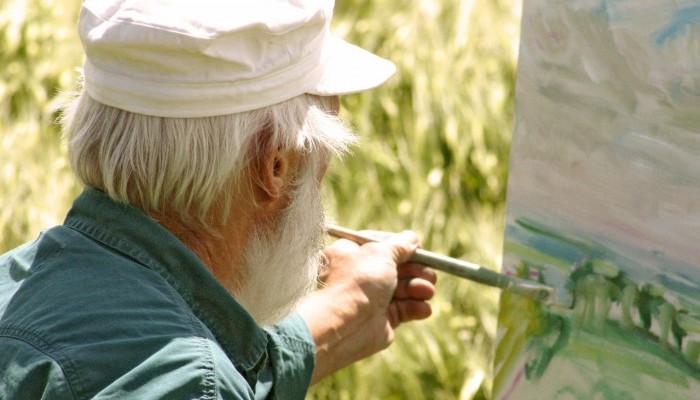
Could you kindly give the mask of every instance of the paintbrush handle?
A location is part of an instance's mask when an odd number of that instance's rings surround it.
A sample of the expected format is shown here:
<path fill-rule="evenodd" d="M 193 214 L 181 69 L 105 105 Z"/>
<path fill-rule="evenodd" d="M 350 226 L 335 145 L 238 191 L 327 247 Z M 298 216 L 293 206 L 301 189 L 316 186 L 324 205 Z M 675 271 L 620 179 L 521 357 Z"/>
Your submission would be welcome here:
<path fill-rule="evenodd" d="M 504 289 L 511 285 L 510 279 L 506 276 L 485 268 L 476 264 L 462 260 L 453 258 L 419 248 L 410 259 L 411 262 L 425 265 L 450 274 L 490 286 Z"/>
<path fill-rule="evenodd" d="M 551 287 L 534 282 L 504 275 L 476 264 L 418 248 L 409 261 L 420 264 L 463 278 L 490 286 L 507 290 L 539 300 L 545 300 L 551 296 L 553 291 Z M 334 225 L 326 225 L 327 233 L 333 236 L 350 240 L 356 243 L 361 244 L 378 241 L 379 239 L 350 229 Z"/>

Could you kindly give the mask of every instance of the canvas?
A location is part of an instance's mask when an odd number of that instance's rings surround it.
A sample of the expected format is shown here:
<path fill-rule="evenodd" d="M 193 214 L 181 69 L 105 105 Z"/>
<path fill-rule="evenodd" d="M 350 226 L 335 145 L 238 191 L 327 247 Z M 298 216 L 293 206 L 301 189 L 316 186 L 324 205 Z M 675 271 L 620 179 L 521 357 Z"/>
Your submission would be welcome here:
<path fill-rule="evenodd" d="M 516 116 L 510 164 L 503 270 L 509 274 L 543 282 L 571 292 L 576 300 L 572 308 L 550 306 L 505 292 L 501 297 L 494 383 L 494 399 L 697 399 L 700 392 L 700 80 L 700 0 L 525 0 L 516 88 Z"/>

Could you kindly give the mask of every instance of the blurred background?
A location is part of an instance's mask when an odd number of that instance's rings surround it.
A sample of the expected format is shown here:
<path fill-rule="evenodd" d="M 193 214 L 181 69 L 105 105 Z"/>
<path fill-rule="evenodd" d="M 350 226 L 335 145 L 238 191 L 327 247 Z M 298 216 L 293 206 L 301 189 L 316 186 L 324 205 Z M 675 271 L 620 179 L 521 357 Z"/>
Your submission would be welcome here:
<path fill-rule="evenodd" d="M 394 61 L 399 72 L 379 89 L 343 98 L 343 113 L 363 139 L 361 144 L 347 160 L 332 164 L 323 190 L 329 216 L 337 222 L 350 228 L 395 231 L 411 228 L 420 234 L 424 248 L 498 269 L 501 257 L 505 193 L 512 122 L 514 85 L 521 7 L 520 0 L 371 0 L 340 0 L 336 6 L 334 33 Z M 76 31 L 80 0 L 0 0 L 0 254 L 38 235 L 40 231 L 61 222 L 72 201 L 81 189 L 70 172 L 60 131 L 54 123 L 57 116 L 55 106 L 61 102 L 65 92 L 74 88 L 83 55 Z M 498 291 L 441 274 L 432 318 L 400 327 L 392 348 L 333 375 L 311 389 L 308 399 L 489 399 L 492 378 L 491 365 L 496 330 Z"/>

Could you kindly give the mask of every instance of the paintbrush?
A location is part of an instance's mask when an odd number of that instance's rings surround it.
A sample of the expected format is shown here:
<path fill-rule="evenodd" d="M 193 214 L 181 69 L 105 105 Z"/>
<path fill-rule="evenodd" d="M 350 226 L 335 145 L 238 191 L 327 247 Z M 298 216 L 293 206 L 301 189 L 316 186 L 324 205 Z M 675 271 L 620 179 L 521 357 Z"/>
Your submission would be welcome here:
<path fill-rule="evenodd" d="M 547 305 L 568 308 L 573 308 L 573 296 L 563 288 L 559 289 L 539 283 L 505 275 L 483 267 L 479 265 L 418 248 L 411 258 L 410 262 L 421 264 L 446 273 L 524 296 L 542 302 Z M 360 245 L 370 242 L 378 242 L 379 238 L 336 225 L 328 224 L 325 229 L 329 235 L 350 240 Z"/>

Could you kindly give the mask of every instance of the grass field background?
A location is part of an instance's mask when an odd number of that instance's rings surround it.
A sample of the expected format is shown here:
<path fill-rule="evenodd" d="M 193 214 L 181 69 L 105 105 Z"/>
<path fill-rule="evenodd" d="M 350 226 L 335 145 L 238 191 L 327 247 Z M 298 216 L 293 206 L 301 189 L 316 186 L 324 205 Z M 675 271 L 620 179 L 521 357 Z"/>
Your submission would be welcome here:
<path fill-rule="evenodd" d="M 324 189 L 328 213 L 338 222 L 350 227 L 393 231 L 409 228 L 420 233 L 425 248 L 496 268 L 500 265 L 506 180 L 513 105 L 513 91 L 521 5 L 518 0 L 473 1 L 339 0 L 334 25 L 336 33 L 395 62 L 399 71 L 387 84 L 373 91 L 343 98 L 343 113 L 364 140 L 351 157 L 330 167 Z M 4 0 L 0 1 L 0 221 L 0 251 L 5 251 L 36 236 L 41 230 L 61 222 L 71 202 L 80 190 L 71 174 L 65 156 L 65 145 L 54 122 L 61 92 L 73 88 L 83 56 L 76 32 L 79 0 Z M 441 274 L 431 319 L 401 327 L 392 348 L 330 377 L 311 389 L 309 399 L 452 399 L 490 398 L 491 368 L 497 312 L 497 291 Z"/>

